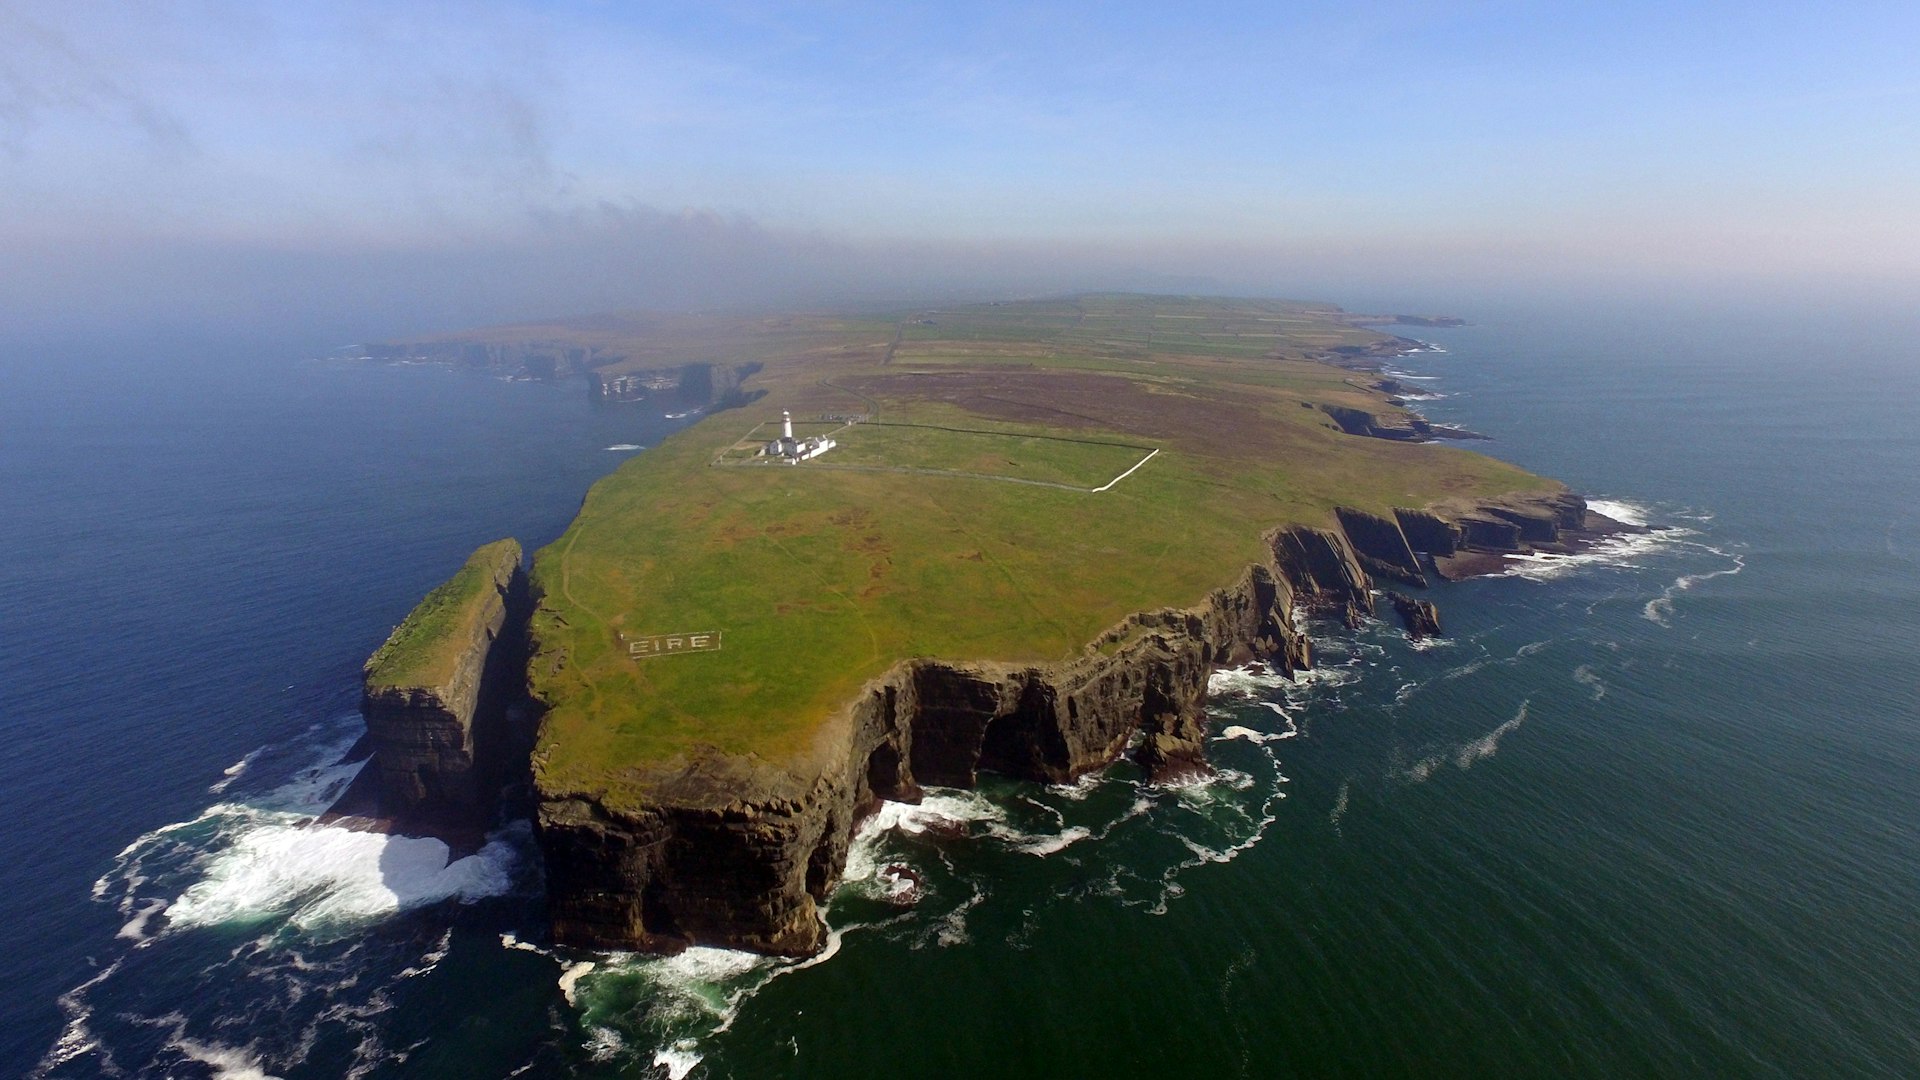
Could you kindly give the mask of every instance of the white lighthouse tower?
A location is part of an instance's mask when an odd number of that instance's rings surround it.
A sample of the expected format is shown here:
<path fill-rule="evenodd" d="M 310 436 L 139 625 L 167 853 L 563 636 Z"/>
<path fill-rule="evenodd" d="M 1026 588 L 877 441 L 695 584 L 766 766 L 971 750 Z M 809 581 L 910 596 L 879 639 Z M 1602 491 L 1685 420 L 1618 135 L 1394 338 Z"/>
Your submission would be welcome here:
<path fill-rule="evenodd" d="M 790 411 L 783 410 L 782 433 L 781 437 L 766 444 L 761 453 L 765 456 L 789 464 L 796 464 L 824 453 L 838 445 L 830 436 L 812 437 L 802 440 L 795 438 Z"/>

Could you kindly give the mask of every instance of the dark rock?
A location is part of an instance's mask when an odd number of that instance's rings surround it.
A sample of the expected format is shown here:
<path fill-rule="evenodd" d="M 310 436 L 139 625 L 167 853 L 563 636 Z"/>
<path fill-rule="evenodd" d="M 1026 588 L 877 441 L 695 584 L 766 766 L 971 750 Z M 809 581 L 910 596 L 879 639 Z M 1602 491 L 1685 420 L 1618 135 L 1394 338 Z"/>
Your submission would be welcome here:
<path fill-rule="evenodd" d="M 1335 514 L 1363 565 L 1372 574 L 1424 588 L 1428 583 L 1409 542 L 1397 521 L 1346 507 L 1338 507 Z"/>
<path fill-rule="evenodd" d="M 1432 602 L 1413 598 L 1397 592 L 1388 592 L 1387 596 L 1405 626 L 1409 639 L 1417 641 L 1429 637 L 1439 637 L 1441 633 L 1437 608 Z"/>

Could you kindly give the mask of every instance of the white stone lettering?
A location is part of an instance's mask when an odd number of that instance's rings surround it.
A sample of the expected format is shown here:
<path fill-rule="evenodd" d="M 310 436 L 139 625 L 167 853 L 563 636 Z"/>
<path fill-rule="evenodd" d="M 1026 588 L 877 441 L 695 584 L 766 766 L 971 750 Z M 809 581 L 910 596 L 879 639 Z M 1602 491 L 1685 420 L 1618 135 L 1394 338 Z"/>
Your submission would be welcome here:
<path fill-rule="evenodd" d="M 658 635 L 653 635 L 628 641 L 629 658 L 640 659 L 687 653 L 720 651 L 722 642 L 722 631 Z"/>

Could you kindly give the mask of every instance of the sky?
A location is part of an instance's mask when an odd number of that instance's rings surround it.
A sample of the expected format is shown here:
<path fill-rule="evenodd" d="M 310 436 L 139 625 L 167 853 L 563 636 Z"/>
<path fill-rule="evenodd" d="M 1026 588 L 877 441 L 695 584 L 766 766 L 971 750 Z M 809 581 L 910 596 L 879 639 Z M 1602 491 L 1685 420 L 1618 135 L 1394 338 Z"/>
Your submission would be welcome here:
<path fill-rule="evenodd" d="M 709 308 L 1117 287 L 1243 292 L 1363 292 L 1671 284 L 1920 283 L 1920 4 L 1475 2 L 1085 4 L 713 3 L 106 3 L 0 0 L 0 318 L 304 319 L 329 328 L 412 326 L 611 308 Z"/>

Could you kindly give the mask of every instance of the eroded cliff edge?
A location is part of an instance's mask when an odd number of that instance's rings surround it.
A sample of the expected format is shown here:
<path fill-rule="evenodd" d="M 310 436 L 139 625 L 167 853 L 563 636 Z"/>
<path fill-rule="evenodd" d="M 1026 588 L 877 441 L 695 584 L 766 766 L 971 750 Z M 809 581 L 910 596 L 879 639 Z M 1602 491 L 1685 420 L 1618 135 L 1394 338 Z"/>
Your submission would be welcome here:
<path fill-rule="evenodd" d="M 645 797 L 613 806 L 598 792 L 563 788 L 543 779 L 536 754 L 537 818 L 555 939 L 576 946 L 672 951 L 697 943 L 800 956 L 820 949 L 826 932 L 818 911 L 843 872 L 856 823 L 884 800 L 916 801 L 922 784 L 970 788 L 983 770 L 1041 782 L 1063 782 L 1129 755 L 1157 781 L 1205 771 L 1206 681 L 1214 669 L 1258 660 L 1287 675 L 1312 664 L 1305 614 L 1331 615 L 1352 625 L 1374 612 L 1374 576 L 1424 586 L 1428 573 L 1458 577 L 1512 552 L 1564 551 L 1614 524 L 1589 513 L 1579 496 L 1559 492 L 1377 515 L 1343 508 L 1326 527 L 1289 526 L 1266 536 L 1267 557 L 1193 607 L 1138 613 L 1111 629 L 1073 660 L 1040 666 L 907 659 L 870 682 L 818 735 L 813 771 L 781 768 L 756 758 L 701 750 L 632 778 Z"/>

